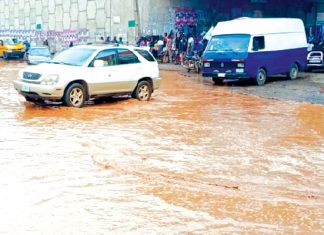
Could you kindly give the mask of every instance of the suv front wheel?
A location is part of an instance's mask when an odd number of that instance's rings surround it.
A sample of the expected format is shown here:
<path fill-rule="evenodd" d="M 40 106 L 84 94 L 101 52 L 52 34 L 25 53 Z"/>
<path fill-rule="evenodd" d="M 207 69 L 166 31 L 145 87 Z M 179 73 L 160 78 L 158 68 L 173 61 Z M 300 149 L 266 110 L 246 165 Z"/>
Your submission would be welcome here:
<path fill-rule="evenodd" d="M 73 83 L 67 88 L 64 95 L 63 102 L 64 104 L 71 107 L 80 108 L 84 106 L 85 100 L 85 89 L 81 84 L 77 83 Z"/>
<path fill-rule="evenodd" d="M 149 101 L 151 97 L 152 92 L 152 88 L 151 84 L 147 81 L 143 81 L 139 82 L 136 88 L 134 93 L 134 97 L 141 101 Z"/>

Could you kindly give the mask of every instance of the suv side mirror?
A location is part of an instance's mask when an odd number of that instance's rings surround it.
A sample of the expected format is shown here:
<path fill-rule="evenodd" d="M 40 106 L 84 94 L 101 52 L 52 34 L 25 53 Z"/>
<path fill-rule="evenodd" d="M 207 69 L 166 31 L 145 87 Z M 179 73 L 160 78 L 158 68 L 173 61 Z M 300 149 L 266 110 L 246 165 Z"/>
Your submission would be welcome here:
<path fill-rule="evenodd" d="M 94 63 L 94 67 L 104 67 L 105 66 L 105 62 L 102 60 L 95 60 Z"/>

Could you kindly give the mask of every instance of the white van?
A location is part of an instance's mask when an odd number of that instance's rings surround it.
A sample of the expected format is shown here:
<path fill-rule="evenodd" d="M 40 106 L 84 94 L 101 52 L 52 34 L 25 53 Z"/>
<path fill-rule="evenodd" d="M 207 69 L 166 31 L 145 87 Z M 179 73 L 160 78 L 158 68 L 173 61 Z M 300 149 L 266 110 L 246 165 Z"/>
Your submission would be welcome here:
<path fill-rule="evenodd" d="M 203 55 L 203 76 L 208 77 L 212 77 L 215 83 L 223 82 L 223 80 L 241 80 L 253 78 L 258 85 L 264 85 L 266 81 L 267 76 L 279 74 L 286 74 L 291 79 L 297 79 L 299 70 L 304 70 L 307 65 L 307 42 L 304 25 L 301 19 L 287 18 L 241 18 L 230 21 L 219 22 L 213 32 L 212 37 Z"/>

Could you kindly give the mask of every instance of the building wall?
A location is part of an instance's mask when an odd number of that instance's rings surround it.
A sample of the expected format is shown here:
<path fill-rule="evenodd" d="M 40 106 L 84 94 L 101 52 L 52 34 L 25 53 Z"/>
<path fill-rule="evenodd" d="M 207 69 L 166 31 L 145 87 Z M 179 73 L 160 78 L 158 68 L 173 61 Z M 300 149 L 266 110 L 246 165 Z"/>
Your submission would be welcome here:
<path fill-rule="evenodd" d="M 161 34 L 169 31 L 174 28 L 175 20 L 175 7 L 189 7 L 200 10 L 209 15 L 208 24 L 215 24 L 219 21 L 241 16 L 253 16 L 254 11 L 258 12 L 262 11 L 265 17 L 274 16 L 278 16 L 283 17 L 287 16 L 298 17 L 303 17 L 306 24 L 311 25 L 316 19 L 316 5 L 311 9 L 311 13 L 306 14 L 303 8 L 304 0 L 291 0 L 291 7 L 284 6 L 278 7 L 281 3 L 281 0 L 267 0 L 265 4 L 254 4 L 249 0 L 237 4 L 238 0 L 138 0 L 140 17 L 138 20 L 135 5 L 136 0 L 0 0 L 0 35 L 11 33 L 11 35 L 20 38 L 30 38 L 33 43 L 40 44 L 43 40 L 47 38 L 53 51 L 60 50 L 66 46 L 70 40 L 77 40 L 81 43 L 93 42 L 98 41 L 99 36 L 123 37 L 124 41 L 128 41 L 133 44 L 137 35 Z M 128 27 L 128 23 L 131 19 L 139 23 L 139 27 Z M 318 4 L 318 10 L 323 11 L 323 4 Z"/>
<path fill-rule="evenodd" d="M 78 37 L 78 33 L 82 32 L 82 43 L 98 41 L 100 36 L 123 37 L 125 41 L 130 40 L 134 41 L 135 35 L 135 28 L 128 28 L 128 20 L 135 20 L 135 15 L 134 0 L 121 1 L 117 0 L 0 0 L 0 28 L 2 34 L 10 32 L 14 36 L 14 32 L 20 37 L 29 37 L 33 42 L 38 44 L 48 36 L 51 48 L 54 50 L 60 50 L 67 45 L 70 37 Z M 64 34 L 65 40 L 63 41 L 58 37 L 63 37 Z M 50 34 L 45 33 L 50 32 Z"/>

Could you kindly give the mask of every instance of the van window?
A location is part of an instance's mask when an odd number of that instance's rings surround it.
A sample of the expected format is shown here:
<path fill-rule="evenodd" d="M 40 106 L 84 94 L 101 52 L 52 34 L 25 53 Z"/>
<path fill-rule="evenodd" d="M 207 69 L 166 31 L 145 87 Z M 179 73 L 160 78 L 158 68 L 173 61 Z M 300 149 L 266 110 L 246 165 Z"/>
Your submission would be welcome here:
<path fill-rule="evenodd" d="M 261 50 L 265 48 L 265 43 L 264 36 L 257 36 L 259 37 L 254 37 L 253 40 L 253 51 L 256 51 Z"/>

